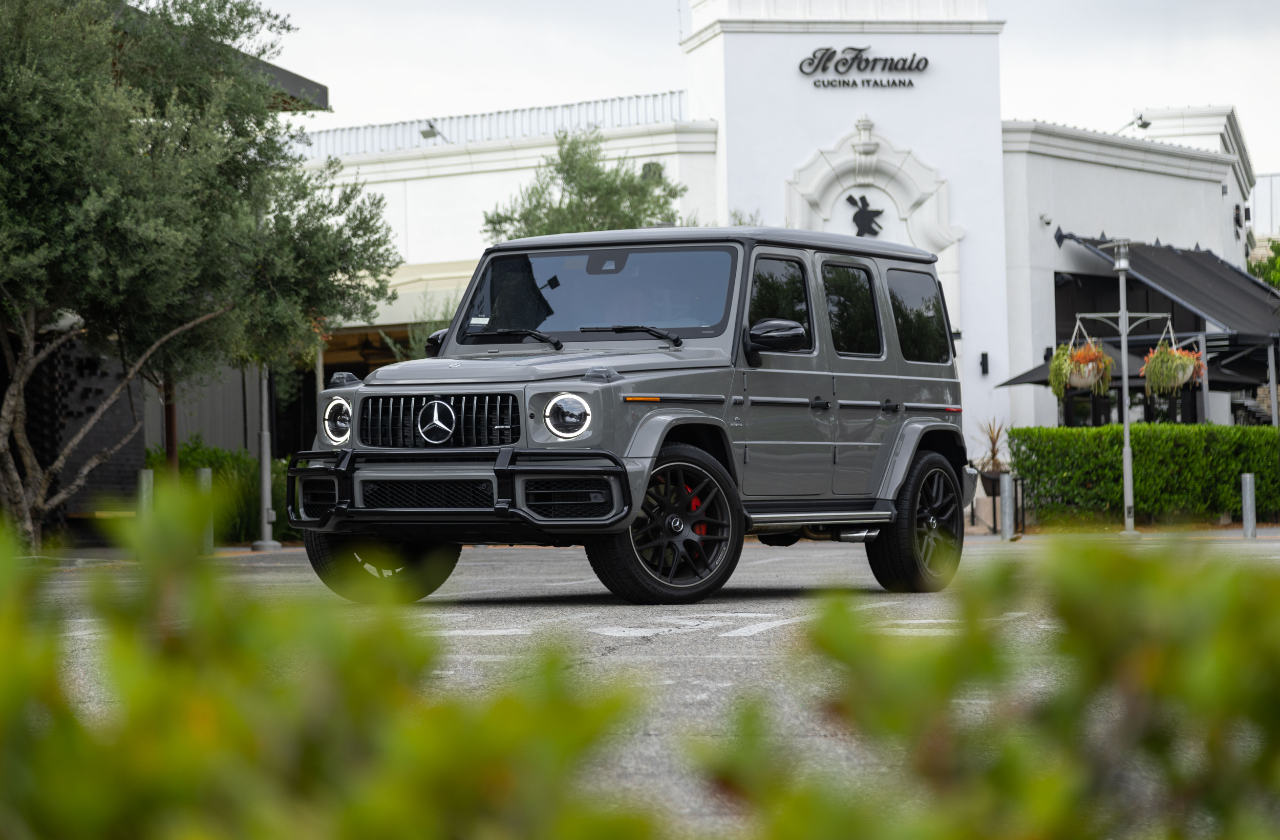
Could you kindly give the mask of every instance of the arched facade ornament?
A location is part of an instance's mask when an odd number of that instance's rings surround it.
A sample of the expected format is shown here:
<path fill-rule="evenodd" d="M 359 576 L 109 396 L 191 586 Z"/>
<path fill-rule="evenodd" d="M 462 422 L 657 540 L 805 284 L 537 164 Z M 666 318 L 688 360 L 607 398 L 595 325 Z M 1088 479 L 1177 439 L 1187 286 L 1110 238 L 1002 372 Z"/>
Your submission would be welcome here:
<path fill-rule="evenodd" d="M 898 150 L 886 138 L 873 133 L 874 123 L 864 114 L 857 122 L 855 132 L 843 138 L 831 149 L 820 151 L 795 172 L 794 178 L 785 187 L 786 227 L 822 231 L 834 214 L 847 212 L 841 196 L 856 187 L 877 187 L 891 197 L 912 245 L 938 255 L 937 271 L 953 324 L 962 323 L 960 307 L 958 242 L 966 235 L 963 227 L 950 225 L 947 181 L 909 150 Z"/>
<path fill-rule="evenodd" d="M 856 123 L 856 131 L 840 140 L 834 148 L 820 151 L 795 172 L 794 178 L 786 183 L 786 227 L 822 231 L 833 214 L 845 210 L 835 202 L 848 190 L 860 186 L 874 186 L 889 194 L 914 246 L 942 255 L 965 235 L 964 228 L 950 225 L 946 180 L 909 150 L 898 150 L 885 138 L 872 132 L 874 123 L 864 114 Z"/>

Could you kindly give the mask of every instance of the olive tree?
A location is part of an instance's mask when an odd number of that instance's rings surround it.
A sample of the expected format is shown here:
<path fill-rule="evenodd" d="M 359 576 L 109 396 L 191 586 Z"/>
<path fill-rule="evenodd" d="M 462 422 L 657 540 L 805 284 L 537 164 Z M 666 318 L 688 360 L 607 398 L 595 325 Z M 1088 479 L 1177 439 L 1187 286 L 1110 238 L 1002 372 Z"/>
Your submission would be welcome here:
<path fill-rule="evenodd" d="M 485 212 L 483 232 L 492 242 L 531 236 L 599 230 L 627 229 L 680 221 L 674 202 L 687 191 L 687 187 L 668 180 L 659 163 L 648 163 L 637 171 L 633 161 L 624 158 L 611 167 L 604 160 L 603 139 L 598 131 L 572 134 L 562 130 L 556 134 L 557 152 L 537 168 L 533 184 L 521 189 L 504 210 L 496 206 L 492 213 Z"/>
<path fill-rule="evenodd" d="M 83 487 L 90 473 L 135 438 L 143 425 L 133 387 L 147 381 L 174 391 L 176 383 L 228 363 L 264 363 L 313 352 L 325 319 L 370 319 L 376 303 L 387 297 L 389 272 L 400 262 L 381 214 L 381 198 L 362 195 L 361 186 L 336 184 L 336 165 L 305 173 L 294 145 L 301 137 L 281 116 L 281 97 L 254 62 L 274 55 L 289 23 L 250 0 L 162 0 L 137 10 L 95 0 L 13 0 L 0 8 L 0 175 L 0 322 L 8 339 L 0 342 L 10 378 L 0 403 L 0 501 L 26 542 L 38 548 L 44 518 Z M 27 436 L 27 388 L 36 369 L 66 344 L 79 341 L 121 360 L 122 377 L 47 463 L 41 462 Z M 134 413 L 133 428 L 64 477 L 69 460 L 104 415 L 126 395 Z"/>

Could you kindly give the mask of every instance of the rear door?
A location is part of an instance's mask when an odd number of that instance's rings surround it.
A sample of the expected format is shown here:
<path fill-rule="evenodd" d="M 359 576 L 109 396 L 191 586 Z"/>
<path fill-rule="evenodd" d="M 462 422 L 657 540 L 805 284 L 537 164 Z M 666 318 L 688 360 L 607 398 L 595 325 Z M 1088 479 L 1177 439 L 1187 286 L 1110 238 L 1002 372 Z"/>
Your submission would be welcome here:
<path fill-rule="evenodd" d="M 806 346 L 787 352 L 761 351 L 761 367 L 743 369 L 740 374 L 745 402 L 744 494 L 763 497 L 828 495 L 831 482 L 834 403 L 831 399 L 831 382 L 814 328 L 814 313 L 808 255 L 802 251 L 768 247 L 755 249 L 752 265 L 752 281 L 746 323 L 750 325 L 764 319 L 775 318 L 797 321 L 806 327 Z"/>
<path fill-rule="evenodd" d="M 889 306 L 874 261 L 839 255 L 819 255 L 817 262 L 822 299 L 821 314 L 828 341 L 833 393 L 836 405 L 832 490 L 838 496 L 866 495 L 876 492 L 902 425 L 901 395 L 895 360 L 890 351 L 884 319 Z"/>
<path fill-rule="evenodd" d="M 886 283 L 900 354 L 898 367 L 905 413 L 912 416 L 925 415 L 940 419 L 957 417 L 960 410 L 960 385 L 956 374 L 950 328 L 942 292 L 936 277 L 927 271 L 911 268 L 889 267 L 886 273 Z"/>

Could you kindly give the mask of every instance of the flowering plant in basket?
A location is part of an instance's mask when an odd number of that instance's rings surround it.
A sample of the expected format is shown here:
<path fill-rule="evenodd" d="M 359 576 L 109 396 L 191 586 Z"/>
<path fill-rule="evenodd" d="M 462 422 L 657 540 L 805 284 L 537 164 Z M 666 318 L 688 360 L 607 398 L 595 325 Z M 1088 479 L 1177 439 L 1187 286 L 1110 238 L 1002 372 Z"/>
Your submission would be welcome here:
<path fill-rule="evenodd" d="M 1193 380 L 1197 382 L 1204 372 L 1204 364 L 1200 357 L 1200 353 L 1172 347 L 1169 342 L 1162 340 L 1146 356 L 1140 373 L 1146 380 L 1146 392 L 1167 395 L 1176 394 L 1182 386 Z"/>
<path fill-rule="evenodd" d="M 1059 345 L 1050 364 L 1050 386 L 1056 396 L 1060 399 L 1064 396 L 1066 388 L 1090 388 L 1094 393 L 1105 395 L 1110 388 L 1114 361 L 1095 339 L 1090 339 L 1083 344 L 1074 348 L 1067 345 Z"/>

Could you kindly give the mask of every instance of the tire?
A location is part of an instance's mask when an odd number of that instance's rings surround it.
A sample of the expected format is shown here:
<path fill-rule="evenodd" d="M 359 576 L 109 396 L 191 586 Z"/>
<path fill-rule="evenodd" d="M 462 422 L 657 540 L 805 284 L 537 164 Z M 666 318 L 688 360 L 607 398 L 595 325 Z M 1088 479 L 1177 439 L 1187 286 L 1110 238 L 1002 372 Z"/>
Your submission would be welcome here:
<path fill-rule="evenodd" d="M 701 449 L 683 444 L 669 444 L 660 451 L 635 521 L 628 531 L 587 541 L 586 554 L 598 578 L 615 595 L 634 604 L 669 605 L 698 603 L 718 591 L 734 572 L 742 550 L 745 526 L 741 501 L 730 476 L 718 461 Z"/>
<path fill-rule="evenodd" d="M 436 591 L 450 576 L 460 556 L 461 546 L 453 543 L 428 544 L 389 540 L 369 535 L 328 534 L 304 531 L 304 542 L 308 558 L 319 579 L 334 592 L 349 600 L 364 603 L 413 603 Z"/>
<path fill-rule="evenodd" d="M 963 541 L 963 495 L 951 464 L 940 454 L 930 451 L 921 451 L 916 454 L 896 500 L 897 517 L 894 523 L 881 531 L 880 536 L 866 546 L 870 567 L 877 581 L 888 591 L 905 593 L 936 592 L 945 588 L 952 580 L 960 563 Z"/>

